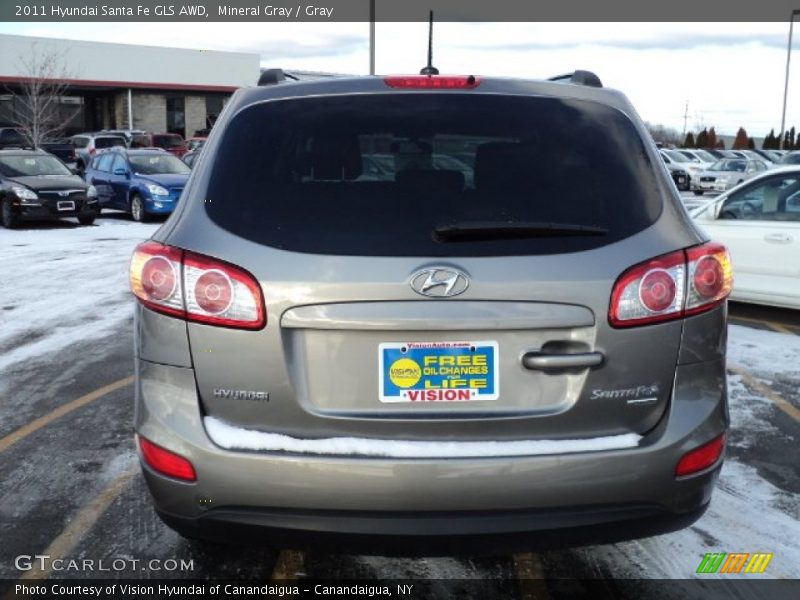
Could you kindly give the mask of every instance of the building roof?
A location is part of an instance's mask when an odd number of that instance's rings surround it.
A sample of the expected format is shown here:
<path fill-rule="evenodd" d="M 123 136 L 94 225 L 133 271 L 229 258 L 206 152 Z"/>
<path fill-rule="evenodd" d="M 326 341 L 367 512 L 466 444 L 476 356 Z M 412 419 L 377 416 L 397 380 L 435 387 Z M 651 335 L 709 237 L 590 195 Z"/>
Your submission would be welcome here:
<path fill-rule="evenodd" d="M 55 54 L 63 58 L 58 80 L 69 81 L 75 88 L 125 88 L 170 90 L 231 92 L 240 87 L 254 84 L 260 69 L 260 59 L 258 54 L 195 49 L 174 48 L 47 38 L 0 34 L 0 83 L 13 83 L 30 75 L 23 63 L 34 57 Z"/>

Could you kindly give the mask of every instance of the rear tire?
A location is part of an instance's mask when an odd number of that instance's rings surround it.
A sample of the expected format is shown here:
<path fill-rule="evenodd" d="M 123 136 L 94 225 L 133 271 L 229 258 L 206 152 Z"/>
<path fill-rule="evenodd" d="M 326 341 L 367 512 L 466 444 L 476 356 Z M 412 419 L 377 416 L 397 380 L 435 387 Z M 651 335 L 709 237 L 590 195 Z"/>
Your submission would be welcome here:
<path fill-rule="evenodd" d="M 702 196 L 704 192 L 703 190 L 693 190 L 694 194 L 698 196 Z"/>
<path fill-rule="evenodd" d="M 93 224 L 95 220 L 96 216 L 97 215 L 88 215 L 86 216 L 78 216 L 78 220 L 81 225 L 88 226 Z"/>
<path fill-rule="evenodd" d="M 130 201 L 129 211 L 134 221 L 142 223 L 147 222 L 149 219 L 144 207 L 144 203 L 139 194 L 132 194 Z"/>
<path fill-rule="evenodd" d="M 4 227 L 8 229 L 15 229 L 19 224 L 19 216 L 14 213 L 10 200 L 4 199 L 0 208 L 0 219 Z"/>

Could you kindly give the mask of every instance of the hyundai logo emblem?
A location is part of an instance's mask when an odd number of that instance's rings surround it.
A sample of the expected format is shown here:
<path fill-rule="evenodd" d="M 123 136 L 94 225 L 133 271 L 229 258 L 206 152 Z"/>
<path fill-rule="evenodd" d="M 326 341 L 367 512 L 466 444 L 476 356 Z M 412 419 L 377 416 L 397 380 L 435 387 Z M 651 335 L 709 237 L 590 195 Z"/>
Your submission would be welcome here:
<path fill-rule="evenodd" d="M 422 295 L 430 297 L 449 297 L 456 296 L 466 291 L 469 285 L 469 279 L 463 272 L 453 269 L 441 267 L 435 267 L 418 271 L 411 277 L 410 284 L 413 290 Z"/>

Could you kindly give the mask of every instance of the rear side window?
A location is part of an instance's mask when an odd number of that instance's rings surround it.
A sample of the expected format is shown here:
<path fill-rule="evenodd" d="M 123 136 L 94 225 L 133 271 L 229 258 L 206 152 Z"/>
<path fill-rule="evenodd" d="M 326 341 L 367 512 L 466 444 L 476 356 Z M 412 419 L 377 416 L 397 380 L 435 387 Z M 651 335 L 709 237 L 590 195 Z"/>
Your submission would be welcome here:
<path fill-rule="evenodd" d="M 630 120 L 620 112 L 595 102 L 535 97 L 472 94 L 388 93 L 384 94 L 305 98 L 258 103 L 243 110 L 229 123 L 213 161 L 205 208 L 215 223 L 241 237 L 281 249 L 322 254 L 402 256 L 495 256 L 574 252 L 612 243 L 644 229 L 658 218 L 663 202 L 643 143 Z M 442 235 L 455 230 L 465 235 Z"/>

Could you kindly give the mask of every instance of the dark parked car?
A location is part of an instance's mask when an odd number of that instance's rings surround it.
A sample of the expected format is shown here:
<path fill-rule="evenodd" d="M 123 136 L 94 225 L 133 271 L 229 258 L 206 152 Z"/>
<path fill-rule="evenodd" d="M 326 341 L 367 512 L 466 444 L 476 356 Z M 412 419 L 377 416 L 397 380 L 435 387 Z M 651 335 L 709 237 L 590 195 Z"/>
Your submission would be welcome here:
<path fill-rule="evenodd" d="M 75 146 L 71 143 L 69 139 L 62 139 L 58 140 L 51 140 L 45 141 L 39 144 L 39 148 L 57 157 L 69 167 L 72 168 L 76 168 L 77 164 L 76 163 L 77 158 L 75 150 Z"/>
<path fill-rule="evenodd" d="M 488 548 L 612 541 L 685 528 L 706 511 L 723 460 L 728 419 L 725 363 L 726 299 L 732 287 L 728 252 L 691 223 L 643 122 L 621 92 L 603 89 L 596 75 L 580 71 L 555 81 L 433 76 L 336 78 L 237 90 L 230 100 L 173 216 L 131 257 L 130 280 L 136 299 L 136 434 L 144 475 L 160 516 L 172 527 L 191 538 L 235 538 L 238 534 L 263 540 L 342 538 L 396 549 L 405 541 L 432 552 L 438 541 L 452 548 Z M 364 178 L 365 155 L 392 154 L 383 179 Z M 433 154 L 462 155 L 469 148 L 473 159 L 435 162 Z"/>
<path fill-rule="evenodd" d="M 23 133 L 15 128 L 8 127 L 4 128 L 0 128 L 0 149 L 15 148 L 29 148 L 32 146 Z"/>
<path fill-rule="evenodd" d="M 76 217 L 81 224 L 88 225 L 93 223 L 98 213 L 98 200 L 95 188 L 85 183 L 79 176 L 74 174 L 57 158 L 46 152 L 39 150 L 0 150 L 0 197 L 2 224 L 8 228 L 14 228 L 23 220 L 43 220 Z"/>
<path fill-rule="evenodd" d="M 167 215 L 172 212 L 177 204 L 190 172 L 189 167 L 176 157 L 160 149 L 148 149 L 130 150 L 114 148 L 97 155 L 93 160 L 85 175 L 86 180 L 97 188 L 101 208 L 113 208 L 126 211 L 137 221 L 145 221 L 155 215 Z"/>

